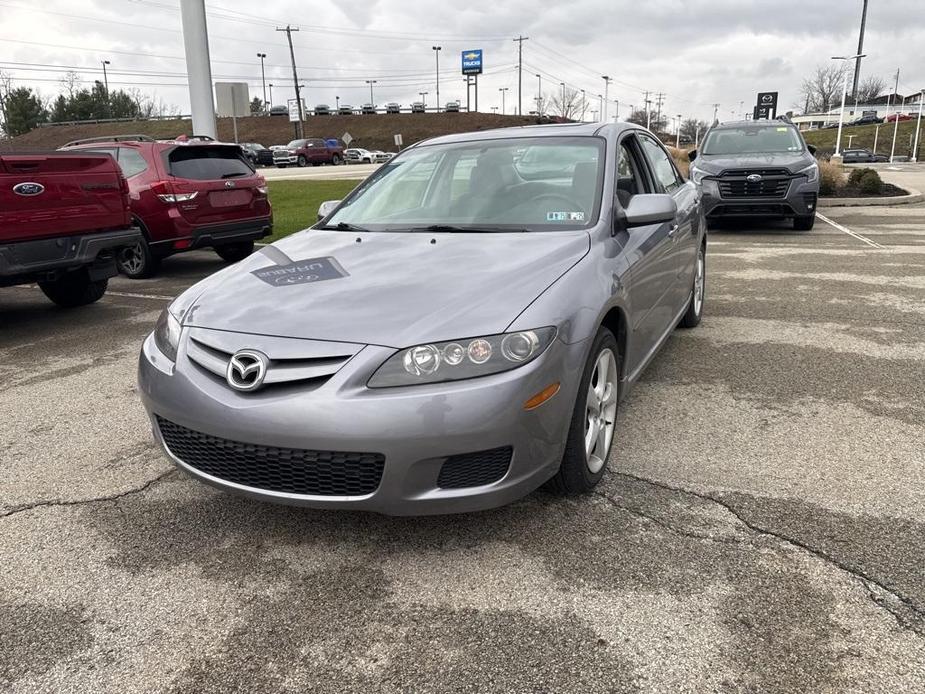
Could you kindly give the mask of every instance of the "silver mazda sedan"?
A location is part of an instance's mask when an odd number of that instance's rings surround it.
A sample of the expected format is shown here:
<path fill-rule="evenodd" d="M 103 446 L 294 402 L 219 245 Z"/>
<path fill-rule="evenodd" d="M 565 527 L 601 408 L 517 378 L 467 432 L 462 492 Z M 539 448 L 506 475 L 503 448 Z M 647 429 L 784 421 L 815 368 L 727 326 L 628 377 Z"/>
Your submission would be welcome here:
<path fill-rule="evenodd" d="M 508 503 L 547 483 L 563 493 L 587 492 L 601 480 L 614 441 L 618 405 L 674 328 L 698 325 L 704 302 L 706 228 L 696 186 L 682 178 L 664 147 L 646 130 L 629 124 L 575 124 L 506 129 L 441 137 L 408 148 L 377 171 L 344 200 L 323 204 L 318 225 L 266 247 L 184 291 L 163 313 L 140 355 L 139 386 L 156 438 L 176 465 L 205 483 L 265 500 L 323 508 L 364 509 L 390 514 L 424 514 L 474 511 Z"/>

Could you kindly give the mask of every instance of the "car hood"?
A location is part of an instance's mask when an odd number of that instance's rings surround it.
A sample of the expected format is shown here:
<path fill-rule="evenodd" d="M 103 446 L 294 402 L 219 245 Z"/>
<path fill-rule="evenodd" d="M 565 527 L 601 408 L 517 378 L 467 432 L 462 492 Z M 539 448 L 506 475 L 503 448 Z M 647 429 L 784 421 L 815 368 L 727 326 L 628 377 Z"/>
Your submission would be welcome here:
<path fill-rule="evenodd" d="M 785 168 L 794 173 L 812 164 L 815 159 L 806 152 L 791 154 L 787 153 L 736 155 L 710 155 L 698 154 L 693 165 L 712 174 L 718 174 L 727 169 L 750 169 Z"/>
<path fill-rule="evenodd" d="M 538 296 L 589 252 L 590 240 L 588 232 L 484 233 L 445 234 L 373 232 L 367 233 L 309 230 L 272 244 L 190 289 L 177 303 L 183 305 L 184 325 L 257 334 L 380 345 L 399 348 L 421 343 L 500 333 Z"/>

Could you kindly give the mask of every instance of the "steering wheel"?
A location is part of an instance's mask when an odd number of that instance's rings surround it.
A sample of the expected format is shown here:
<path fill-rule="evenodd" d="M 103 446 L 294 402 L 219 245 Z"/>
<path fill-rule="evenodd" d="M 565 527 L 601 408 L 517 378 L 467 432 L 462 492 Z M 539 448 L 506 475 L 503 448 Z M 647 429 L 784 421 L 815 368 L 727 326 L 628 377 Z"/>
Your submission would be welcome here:
<path fill-rule="evenodd" d="M 564 195 L 556 193 L 544 193 L 535 197 L 527 199 L 504 212 L 503 218 L 509 218 L 516 217 L 518 211 L 522 208 L 530 206 L 532 212 L 542 212 L 543 201 L 552 202 L 558 202 L 563 206 L 561 211 L 566 212 L 579 212 L 586 218 L 586 212 L 583 207 Z M 545 217 L 540 221 L 545 222 L 550 221 Z M 561 220 L 567 222 L 576 220 Z"/>

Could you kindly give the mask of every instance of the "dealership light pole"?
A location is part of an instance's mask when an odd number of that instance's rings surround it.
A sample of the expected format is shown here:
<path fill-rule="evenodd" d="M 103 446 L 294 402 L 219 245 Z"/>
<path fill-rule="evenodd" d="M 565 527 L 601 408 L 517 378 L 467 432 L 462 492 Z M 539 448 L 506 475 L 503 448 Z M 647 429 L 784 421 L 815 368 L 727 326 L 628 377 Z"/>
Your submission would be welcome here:
<path fill-rule="evenodd" d="M 914 146 L 912 160 L 913 162 L 917 162 L 917 157 L 921 124 L 923 113 L 923 103 L 925 103 L 925 89 L 920 90 L 919 105 L 919 110 L 915 134 Z"/>
<path fill-rule="evenodd" d="M 607 106 L 609 85 L 611 81 L 611 77 L 607 75 L 603 75 L 602 78 L 605 83 L 605 87 L 603 99 L 602 114 L 602 121 L 606 122 L 608 119 L 608 115 Z"/>
<path fill-rule="evenodd" d="M 271 83 L 268 84 L 269 94 L 269 107 L 272 108 L 273 104 L 272 90 L 274 85 Z"/>
<path fill-rule="evenodd" d="M 535 75 L 538 79 L 538 96 L 537 98 L 538 114 L 541 118 L 543 115 L 543 107 L 542 84 L 542 78 L 541 74 L 537 73 Z"/>
<path fill-rule="evenodd" d="M 560 115 L 564 117 L 566 116 L 566 107 L 565 103 L 566 99 L 565 93 L 566 91 L 566 86 L 564 82 L 560 82 L 561 94 Z"/>
<path fill-rule="evenodd" d="M 257 57 L 260 59 L 261 67 L 261 77 L 262 81 L 263 95 L 264 109 L 267 110 L 267 92 L 265 76 L 265 72 L 264 61 L 268 54 L 262 53 L 257 53 Z"/>
<path fill-rule="evenodd" d="M 365 82 L 369 85 L 370 91 L 370 105 L 374 105 L 373 89 L 373 85 L 377 83 L 377 80 L 365 80 Z"/>
<path fill-rule="evenodd" d="M 620 101 L 617 99 L 614 100 L 615 109 L 614 122 L 619 122 L 619 119 Z"/>
<path fill-rule="evenodd" d="M 680 150 L 680 134 L 682 119 L 682 114 L 677 114 L 677 123 L 676 144 L 676 148 Z"/>
<path fill-rule="evenodd" d="M 506 92 L 510 89 L 507 87 L 502 87 L 504 88 L 499 88 L 499 92 L 501 92 L 502 99 L 501 114 L 504 115 L 506 111 L 505 104 L 505 100 Z"/>
<path fill-rule="evenodd" d="M 903 96 L 900 110 L 897 111 L 894 124 L 894 131 L 891 150 L 890 159 L 890 163 L 894 162 L 896 143 L 898 132 L 899 117 L 905 105 L 906 96 Z"/>
<path fill-rule="evenodd" d="M 841 143 L 844 120 L 844 113 L 848 87 L 848 63 L 852 60 L 858 60 L 865 56 L 862 54 L 858 54 L 850 57 L 846 56 L 833 56 L 832 60 L 840 60 L 844 62 L 844 79 L 837 137 L 835 152 L 833 157 L 841 158 Z"/>
<path fill-rule="evenodd" d="M 443 47 L 435 45 L 431 49 L 435 51 L 436 65 L 436 111 L 439 112 L 440 108 L 440 101 L 439 78 L 439 54 Z"/>
<path fill-rule="evenodd" d="M 422 106 L 426 112 L 426 96 L 430 93 L 426 91 L 422 91 L 424 92 L 419 92 L 419 96 L 421 96 L 422 100 Z"/>
<path fill-rule="evenodd" d="M 106 104 L 107 117 L 111 117 L 111 105 L 109 93 L 107 71 L 106 66 L 111 64 L 109 60 L 101 60 L 104 78 L 104 84 Z"/>
<path fill-rule="evenodd" d="M 586 94 L 584 89 L 580 89 L 581 97 L 581 122 L 584 122 L 586 107 L 587 107 L 586 98 Z"/>
<path fill-rule="evenodd" d="M 217 138 L 212 78 L 210 63 L 206 16 L 204 0 L 180 0 L 181 18 L 189 88 L 193 133 Z"/>

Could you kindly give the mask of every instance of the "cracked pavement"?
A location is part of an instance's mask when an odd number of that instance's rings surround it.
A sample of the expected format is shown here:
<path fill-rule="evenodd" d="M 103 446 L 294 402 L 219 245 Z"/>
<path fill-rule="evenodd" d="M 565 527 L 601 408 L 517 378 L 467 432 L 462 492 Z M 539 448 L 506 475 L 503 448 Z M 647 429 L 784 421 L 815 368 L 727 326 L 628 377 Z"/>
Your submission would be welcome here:
<path fill-rule="evenodd" d="M 706 316 L 699 330 L 676 332 L 622 407 L 610 471 L 594 495 L 564 499 L 540 491 L 509 507 L 475 515 L 410 519 L 278 507 L 220 493 L 175 471 L 152 445 L 147 423 L 134 391 L 136 351 L 168 297 L 223 265 L 206 251 L 167 260 L 161 278 L 135 282 L 117 279 L 99 305 L 68 312 L 57 311 L 33 288 L 0 289 L 0 474 L 0 690 L 14 692 L 922 692 L 925 688 L 925 286 L 925 206 L 826 210 L 825 215 L 885 247 L 877 250 L 823 223 L 807 235 L 777 225 L 721 229 L 710 236 Z"/>

